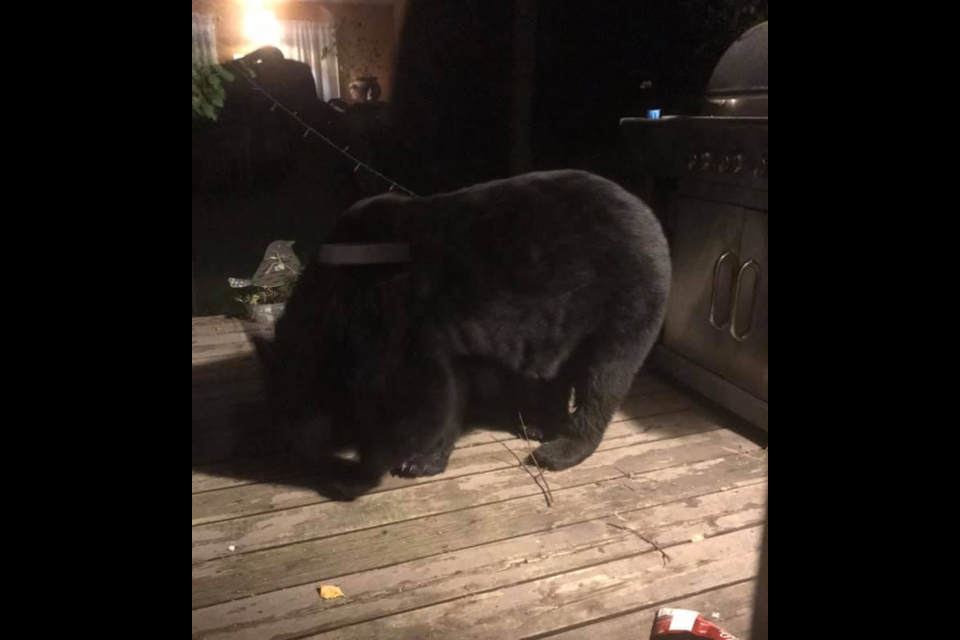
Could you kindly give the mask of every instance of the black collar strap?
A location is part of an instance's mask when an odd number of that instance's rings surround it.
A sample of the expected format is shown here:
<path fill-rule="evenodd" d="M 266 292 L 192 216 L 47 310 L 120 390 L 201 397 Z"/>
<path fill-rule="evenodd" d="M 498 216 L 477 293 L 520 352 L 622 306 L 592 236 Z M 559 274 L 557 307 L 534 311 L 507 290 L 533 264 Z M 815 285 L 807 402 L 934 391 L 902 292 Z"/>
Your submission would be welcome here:
<path fill-rule="evenodd" d="M 401 263 L 410 261 L 410 243 L 344 244 L 339 243 L 335 244 L 321 244 L 318 260 L 321 264 L 336 265 L 368 265 Z"/>

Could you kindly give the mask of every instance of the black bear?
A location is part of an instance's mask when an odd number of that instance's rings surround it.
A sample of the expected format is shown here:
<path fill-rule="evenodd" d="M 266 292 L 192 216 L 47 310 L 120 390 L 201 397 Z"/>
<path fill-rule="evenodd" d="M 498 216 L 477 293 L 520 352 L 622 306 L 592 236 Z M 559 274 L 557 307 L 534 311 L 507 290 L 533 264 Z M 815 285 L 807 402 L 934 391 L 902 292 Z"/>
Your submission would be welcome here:
<path fill-rule="evenodd" d="M 655 342 L 664 320 L 671 279 L 668 245 L 658 220 L 643 202 L 614 183 L 590 173 L 569 170 L 532 173 L 423 198 L 386 194 L 358 202 L 339 219 L 316 259 L 305 268 L 276 327 L 274 342 L 256 341 L 264 369 L 271 415 L 302 453 L 325 456 L 338 448 L 355 447 L 359 459 L 324 458 L 323 468 L 332 474 L 331 496 L 350 500 L 375 487 L 387 471 L 408 477 L 442 473 L 459 434 L 471 375 L 477 364 L 497 366 L 507 374 L 537 385 L 550 423 L 538 424 L 546 439 L 533 454 L 541 467 L 558 471 L 580 463 L 595 451 L 607 426 Z"/>

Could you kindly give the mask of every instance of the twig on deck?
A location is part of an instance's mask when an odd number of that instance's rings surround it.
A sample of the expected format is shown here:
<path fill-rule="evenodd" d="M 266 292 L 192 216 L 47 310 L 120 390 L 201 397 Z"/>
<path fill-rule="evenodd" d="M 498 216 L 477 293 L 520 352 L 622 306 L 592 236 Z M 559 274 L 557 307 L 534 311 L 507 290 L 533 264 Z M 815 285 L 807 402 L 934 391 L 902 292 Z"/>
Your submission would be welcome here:
<path fill-rule="evenodd" d="M 629 527 L 615 524 L 614 523 L 606 522 L 606 524 L 612 527 L 629 532 L 633 534 L 643 541 L 652 546 L 661 554 L 664 568 L 665 568 L 671 557 L 653 540 L 647 538 L 634 529 Z"/>
<path fill-rule="evenodd" d="M 525 465 L 520 457 L 502 441 L 489 434 L 493 441 L 502 445 L 517 461 L 520 467 L 530 476 L 540 489 L 544 496 L 548 507 L 552 507 L 552 497 L 539 481 L 536 475 L 531 472 L 529 468 Z"/>
<path fill-rule="evenodd" d="M 532 459 L 537 468 L 539 477 L 542 481 L 551 502 L 554 502 L 552 492 L 540 466 L 534 454 L 525 423 L 522 417 L 522 413 L 518 411 L 518 415 L 529 454 L 530 459 Z"/>
<path fill-rule="evenodd" d="M 623 475 L 626 479 L 628 483 L 632 483 L 634 480 L 635 473 L 628 473 L 614 464 L 614 468 Z M 620 484 L 624 487 L 631 491 L 635 491 L 637 490 L 628 484 L 621 482 Z"/>
<path fill-rule="evenodd" d="M 614 468 L 619 472 L 627 479 L 631 481 L 634 480 L 635 474 L 636 476 L 635 472 L 633 473 L 629 473 L 614 465 Z"/>

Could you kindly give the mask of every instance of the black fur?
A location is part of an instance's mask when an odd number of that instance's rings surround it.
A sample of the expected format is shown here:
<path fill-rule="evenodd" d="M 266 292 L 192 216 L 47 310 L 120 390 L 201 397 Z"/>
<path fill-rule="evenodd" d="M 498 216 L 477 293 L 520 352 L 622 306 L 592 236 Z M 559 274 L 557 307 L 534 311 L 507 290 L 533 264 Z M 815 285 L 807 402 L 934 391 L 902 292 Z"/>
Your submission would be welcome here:
<path fill-rule="evenodd" d="M 257 344 L 266 368 L 273 415 L 291 433 L 301 452 L 326 453 L 340 446 L 356 446 L 360 461 L 333 461 L 337 496 L 349 500 L 376 486 L 387 470 L 406 477 L 441 473 L 460 432 L 472 362 L 490 362 L 523 379 L 536 382 L 547 401 L 550 439 L 533 453 L 541 466 L 558 471 L 580 463 L 596 449 L 608 424 L 653 345 L 663 322 L 670 285 L 670 260 L 666 241 L 656 217 L 641 201 L 605 179 L 578 170 L 528 174 L 427 198 L 410 198 L 389 194 L 359 202 L 340 219 L 326 242 L 410 242 L 412 262 L 397 265 L 331 266 L 314 262 L 305 269 L 276 329 L 276 342 Z M 571 390 L 575 389 L 576 411 L 567 411 Z"/>

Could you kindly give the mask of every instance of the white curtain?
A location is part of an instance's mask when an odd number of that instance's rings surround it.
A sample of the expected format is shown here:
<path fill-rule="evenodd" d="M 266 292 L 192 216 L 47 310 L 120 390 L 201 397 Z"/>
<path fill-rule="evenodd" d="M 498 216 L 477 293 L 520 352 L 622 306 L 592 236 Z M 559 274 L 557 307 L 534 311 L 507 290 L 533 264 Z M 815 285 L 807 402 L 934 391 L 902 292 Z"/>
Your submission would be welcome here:
<path fill-rule="evenodd" d="M 315 80 L 318 97 L 325 101 L 340 97 L 339 72 L 335 46 L 334 30 L 332 26 L 318 23 L 302 21 L 279 21 L 280 29 L 280 48 L 285 57 L 305 63 L 310 66 Z"/>
<path fill-rule="evenodd" d="M 211 15 L 192 12 L 192 40 L 193 56 L 199 60 L 199 62 L 205 65 L 216 64 L 218 60 L 216 45 L 216 34 L 214 17 Z"/>

